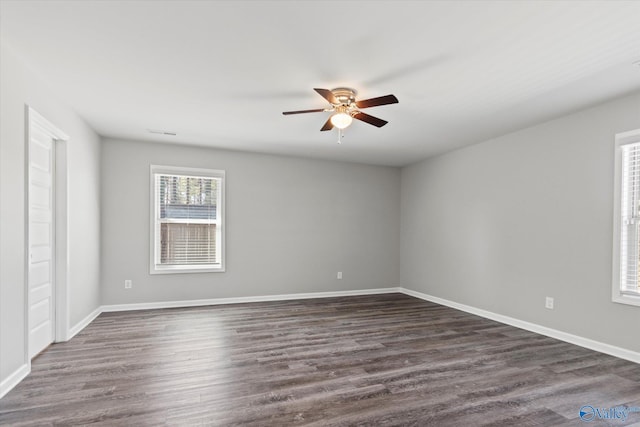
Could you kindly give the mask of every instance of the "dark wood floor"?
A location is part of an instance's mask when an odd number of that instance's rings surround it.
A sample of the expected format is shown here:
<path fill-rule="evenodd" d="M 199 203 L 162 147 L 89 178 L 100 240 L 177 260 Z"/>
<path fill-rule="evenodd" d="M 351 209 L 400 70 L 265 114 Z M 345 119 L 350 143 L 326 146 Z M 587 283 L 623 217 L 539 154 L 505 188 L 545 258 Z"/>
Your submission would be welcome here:
<path fill-rule="evenodd" d="M 640 407 L 640 365 L 635 364 L 401 294 L 259 303 L 103 314 L 68 343 L 53 345 L 34 361 L 31 374 L 0 401 L 0 425 L 78 425 L 95 424 L 137 426 L 178 425 L 250 425 L 263 426 L 310 425 L 520 426 L 585 425 L 579 418 L 580 406 L 609 407 L 621 405 Z M 640 413 L 631 413 L 625 422 L 595 420 L 590 425 L 640 425 Z"/>

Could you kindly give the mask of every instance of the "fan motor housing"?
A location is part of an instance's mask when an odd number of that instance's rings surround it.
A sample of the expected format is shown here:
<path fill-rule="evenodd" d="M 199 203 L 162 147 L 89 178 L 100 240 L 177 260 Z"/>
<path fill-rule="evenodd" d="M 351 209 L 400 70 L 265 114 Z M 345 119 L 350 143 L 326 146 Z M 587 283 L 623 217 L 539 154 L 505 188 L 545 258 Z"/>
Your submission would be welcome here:
<path fill-rule="evenodd" d="M 330 90 L 333 94 L 340 103 L 339 105 L 344 105 L 346 106 L 355 103 L 355 98 L 357 94 L 357 91 L 353 89 L 340 87 L 341 88 L 337 88 Z"/>

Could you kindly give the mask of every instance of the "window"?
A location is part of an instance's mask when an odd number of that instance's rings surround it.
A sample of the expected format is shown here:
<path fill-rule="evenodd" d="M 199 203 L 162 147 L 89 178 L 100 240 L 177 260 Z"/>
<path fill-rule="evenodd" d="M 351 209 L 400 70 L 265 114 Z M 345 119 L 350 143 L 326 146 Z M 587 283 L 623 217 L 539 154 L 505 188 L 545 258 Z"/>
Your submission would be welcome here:
<path fill-rule="evenodd" d="M 640 306 L 640 179 L 640 129 L 616 135 L 615 156 L 614 221 L 613 272 L 612 298 L 614 302 L 626 303 Z"/>
<path fill-rule="evenodd" d="M 160 166 L 151 165 L 151 241 L 150 274 L 200 272 L 224 272 L 224 171 Z"/>

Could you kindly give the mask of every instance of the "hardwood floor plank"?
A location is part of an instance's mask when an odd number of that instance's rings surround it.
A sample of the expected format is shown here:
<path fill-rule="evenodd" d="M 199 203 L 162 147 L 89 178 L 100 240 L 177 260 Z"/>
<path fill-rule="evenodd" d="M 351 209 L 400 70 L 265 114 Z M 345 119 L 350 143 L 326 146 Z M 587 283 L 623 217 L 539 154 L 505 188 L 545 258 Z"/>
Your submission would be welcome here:
<path fill-rule="evenodd" d="M 180 426 L 388 425 L 393 426 L 559 426 L 582 425 L 578 411 L 583 404 L 605 407 L 623 405 L 640 407 L 640 365 L 401 294 L 381 295 L 108 313 L 103 313 L 71 341 L 53 345 L 33 361 L 31 374 L 0 401 L 0 425 L 23 426 L 49 425 Z M 616 426 L 640 424 L 640 413 L 631 413 L 626 421 L 609 421 Z"/>

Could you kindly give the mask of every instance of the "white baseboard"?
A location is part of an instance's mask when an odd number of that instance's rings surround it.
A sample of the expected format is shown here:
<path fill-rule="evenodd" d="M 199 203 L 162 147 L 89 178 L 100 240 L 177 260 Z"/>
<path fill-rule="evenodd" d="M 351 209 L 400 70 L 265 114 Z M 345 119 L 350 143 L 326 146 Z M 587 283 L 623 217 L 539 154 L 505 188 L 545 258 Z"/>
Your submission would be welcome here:
<path fill-rule="evenodd" d="M 93 321 L 97 317 L 104 312 L 139 310 L 166 308 L 172 308 L 231 304 L 257 302 L 320 298 L 367 295 L 395 293 L 401 293 L 401 287 L 358 290 L 291 294 L 271 295 L 251 297 L 239 297 L 161 302 L 108 305 L 100 306 L 71 328 L 68 331 L 66 340 L 70 340 Z M 30 366 L 26 363 L 0 383 L 0 399 L 12 389 L 30 373 Z"/>
<path fill-rule="evenodd" d="M 492 312 L 459 303 L 408 289 L 404 288 L 400 288 L 400 292 L 414 297 L 446 306 L 516 327 L 563 341 L 596 351 L 640 364 L 640 353 L 593 340 L 550 328 Z"/>
<path fill-rule="evenodd" d="M 27 363 L 21 366 L 4 380 L 0 384 L 0 399 L 3 397 L 19 383 L 30 373 L 30 365 Z"/>
<path fill-rule="evenodd" d="M 102 306 L 101 305 L 83 319 L 75 325 L 69 329 L 66 340 L 68 341 L 76 335 L 93 321 L 97 317 L 103 312 Z"/>
<path fill-rule="evenodd" d="M 400 293 L 402 288 L 396 287 L 387 288 L 326 292 L 304 293 L 272 295 L 245 297 L 237 297 L 206 299 L 174 301 L 109 305 L 105 305 L 101 307 L 103 312 L 127 311 L 166 308 L 193 307 L 197 306 L 220 305 L 257 302 L 278 301 L 302 299 L 323 298 L 351 296 L 369 295 L 395 293 Z"/>
<path fill-rule="evenodd" d="M 286 294 L 245 297 L 237 297 L 191 300 L 109 305 L 105 305 L 97 309 L 70 330 L 70 338 L 74 336 L 102 312 L 107 312 L 202 306 L 274 301 L 351 296 L 383 294 L 392 293 L 401 293 L 463 311 L 486 318 L 583 347 L 640 364 L 640 353 L 536 324 L 474 307 L 430 295 L 401 287 L 390 287 L 387 288 L 325 292 Z"/>
<path fill-rule="evenodd" d="M 127 304 L 105 305 L 97 308 L 82 320 L 68 330 L 68 339 L 72 338 L 88 325 L 103 312 L 139 310 L 217 305 L 258 302 L 337 297 L 400 293 L 463 311 L 536 333 L 554 338 L 586 348 L 640 364 L 640 353 L 596 341 L 539 325 L 441 298 L 400 287 L 390 287 L 388 288 L 325 292 L 272 295 L 249 297 L 237 297 L 193 300 Z M 0 383 L 0 399 L 4 396 L 30 373 L 30 364 L 24 364 Z"/>

